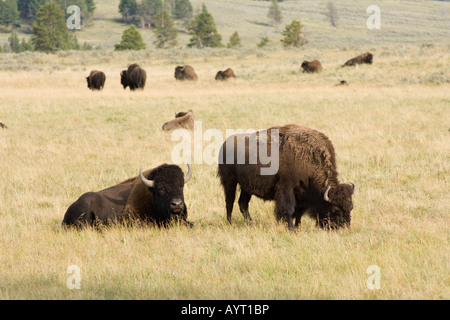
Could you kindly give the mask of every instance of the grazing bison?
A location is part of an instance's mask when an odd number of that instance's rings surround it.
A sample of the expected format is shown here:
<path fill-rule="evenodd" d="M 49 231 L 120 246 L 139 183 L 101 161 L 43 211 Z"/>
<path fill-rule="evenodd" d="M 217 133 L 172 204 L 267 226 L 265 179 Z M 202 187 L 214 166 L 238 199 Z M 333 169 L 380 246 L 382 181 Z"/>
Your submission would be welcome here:
<path fill-rule="evenodd" d="M 335 229 L 350 225 L 351 218 L 350 213 L 353 208 L 352 197 L 354 190 L 354 184 L 344 184 L 339 182 L 334 148 L 330 140 L 322 133 L 310 128 L 294 124 L 281 127 L 276 127 L 250 134 L 242 134 L 230 136 L 223 144 L 219 158 L 218 175 L 224 190 L 226 203 L 227 219 L 231 224 L 231 217 L 237 184 L 239 184 L 241 191 L 238 203 L 241 212 L 247 220 L 251 220 L 248 207 L 252 194 L 264 200 L 275 200 L 275 214 L 278 221 L 282 220 L 287 222 L 289 229 L 293 229 L 294 218 L 296 228 L 299 224 L 304 212 L 317 221 L 316 225 L 324 229 Z M 261 170 L 269 163 L 261 160 L 261 150 L 267 150 L 271 154 L 278 150 L 278 171 L 274 174 L 263 175 Z M 239 154 L 241 158 L 241 162 L 236 161 Z M 273 139 L 271 134 L 276 134 Z"/>
<path fill-rule="evenodd" d="M 175 115 L 175 119 L 165 123 L 164 124 L 162 128 L 164 131 L 168 131 L 177 129 L 178 128 L 182 128 L 190 130 L 194 130 L 194 123 L 195 119 L 194 114 L 192 110 L 187 111 L 189 112 L 181 112 Z"/>
<path fill-rule="evenodd" d="M 175 71 L 174 76 L 176 80 L 198 80 L 197 74 L 195 72 L 192 66 L 188 65 L 184 65 L 182 66 L 177 66 L 175 69 Z"/>
<path fill-rule="evenodd" d="M 229 68 L 224 71 L 218 71 L 215 77 L 215 80 L 227 80 L 229 78 L 236 78 L 236 76 L 234 72 L 231 68 Z"/>
<path fill-rule="evenodd" d="M 125 89 L 129 86 L 132 91 L 136 90 L 137 89 L 144 89 L 146 81 L 147 75 L 145 70 L 140 67 L 137 63 L 134 63 L 129 66 L 127 70 L 123 70 L 120 75 L 121 75 L 121 84 L 122 84 L 124 89 Z"/>
<path fill-rule="evenodd" d="M 370 53 L 370 52 L 366 52 L 358 56 L 347 61 L 343 66 L 343 67 L 348 66 L 353 66 L 357 64 L 372 64 L 373 60 L 373 54 Z"/>
<path fill-rule="evenodd" d="M 6 125 L 1 122 L 0 123 L 0 128 L 2 128 L 6 129 L 8 127 Z"/>
<path fill-rule="evenodd" d="M 92 70 L 87 78 L 86 76 L 87 84 L 88 88 L 92 90 L 102 90 L 104 86 L 106 78 L 105 74 L 102 71 L 94 70 L 93 71 Z"/>
<path fill-rule="evenodd" d="M 192 172 L 188 164 L 188 172 L 185 177 L 181 168 L 175 165 L 164 164 L 144 172 L 140 171 L 138 177 L 131 178 L 116 185 L 97 192 L 89 192 L 84 194 L 68 208 L 62 222 L 63 226 L 75 226 L 105 224 L 136 219 L 155 223 L 160 226 L 165 225 L 172 220 L 178 220 L 186 222 L 187 216 L 187 211 L 184 199 L 183 190 L 184 184 L 190 180 Z"/>
<path fill-rule="evenodd" d="M 321 64 L 319 60 L 308 61 L 304 60 L 301 66 L 303 68 L 303 72 L 312 73 L 318 73 L 322 71 L 323 69 Z"/>

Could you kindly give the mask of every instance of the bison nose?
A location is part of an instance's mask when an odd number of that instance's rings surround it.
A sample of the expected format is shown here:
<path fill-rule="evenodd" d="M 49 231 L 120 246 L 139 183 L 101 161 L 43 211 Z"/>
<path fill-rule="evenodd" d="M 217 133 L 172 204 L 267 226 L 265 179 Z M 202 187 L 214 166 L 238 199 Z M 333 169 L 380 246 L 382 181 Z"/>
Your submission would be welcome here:
<path fill-rule="evenodd" d="M 183 201 L 180 199 L 175 199 L 171 201 L 170 206 L 171 210 L 174 212 L 178 212 L 182 210 L 183 208 Z"/>

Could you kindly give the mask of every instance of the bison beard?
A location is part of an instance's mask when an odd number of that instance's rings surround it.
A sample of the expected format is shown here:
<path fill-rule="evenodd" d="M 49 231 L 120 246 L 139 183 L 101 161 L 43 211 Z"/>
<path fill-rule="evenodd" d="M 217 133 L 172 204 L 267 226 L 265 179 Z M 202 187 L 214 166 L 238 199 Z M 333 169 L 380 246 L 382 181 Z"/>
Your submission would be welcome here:
<path fill-rule="evenodd" d="M 160 226 L 167 225 L 170 221 L 177 220 L 186 222 L 187 216 L 187 211 L 184 199 L 183 190 L 184 184 L 190 180 L 192 173 L 190 166 L 186 177 L 178 166 L 165 164 L 158 167 L 139 174 L 139 176 L 132 178 L 112 187 L 96 192 L 89 192 L 84 194 L 67 209 L 62 224 L 64 226 L 76 226 L 104 224 L 138 220 L 155 223 Z"/>
<path fill-rule="evenodd" d="M 240 184 L 241 192 L 238 202 L 240 210 L 246 220 L 252 220 L 247 207 L 253 194 L 263 200 L 275 200 L 275 214 L 277 221 L 283 221 L 287 222 L 289 229 L 293 229 L 295 219 L 295 227 L 299 226 L 301 218 L 306 212 L 311 218 L 316 219 L 316 225 L 325 229 L 334 229 L 350 225 L 350 213 L 353 208 L 352 197 L 354 190 L 354 184 L 339 184 L 334 148 L 330 140 L 323 134 L 313 129 L 297 125 L 289 125 L 282 127 L 274 127 L 267 130 L 279 129 L 279 171 L 273 175 L 260 175 L 260 168 L 264 166 L 257 157 L 257 164 L 236 164 L 236 158 L 226 156 L 231 151 L 235 156 L 237 152 L 245 152 L 245 160 L 250 159 L 249 155 L 256 151 L 246 142 L 245 147 L 240 150 L 234 143 L 227 144 L 228 139 L 234 139 L 238 136 L 230 136 L 222 146 L 219 162 L 218 172 L 225 195 L 227 218 L 230 223 L 237 184 Z M 257 139 L 259 132 L 252 134 L 245 134 L 251 139 Z M 260 143 L 267 143 L 266 150 L 270 150 L 272 142 L 268 140 Z M 226 145 L 234 145 L 233 150 L 226 150 Z"/>

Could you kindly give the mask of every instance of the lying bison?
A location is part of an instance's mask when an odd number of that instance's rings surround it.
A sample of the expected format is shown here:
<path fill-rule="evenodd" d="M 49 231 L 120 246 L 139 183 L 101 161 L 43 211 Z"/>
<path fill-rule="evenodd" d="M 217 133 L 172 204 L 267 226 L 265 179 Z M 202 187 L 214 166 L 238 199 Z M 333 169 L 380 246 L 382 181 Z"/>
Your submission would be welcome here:
<path fill-rule="evenodd" d="M 165 225 L 172 220 L 178 220 L 186 222 L 187 216 L 187 211 L 184 199 L 183 190 L 184 184 L 190 180 L 192 172 L 188 164 L 188 172 L 185 177 L 180 167 L 165 164 L 143 172 L 140 169 L 139 176 L 129 179 L 109 188 L 96 192 L 89 192 L 84 194 L 68 208 L 62 222 L 62 226 L 76 226 L 105 224 L 137 219 L 142 221 L 153 222 L 160 226 Z"/>
<path fill-rule="evenodd" d="M 304 60 L 301 66 L 303 68 L 303 72 L 310 73 L 318 73 L 322 71 L 323 69 L 321 64 L 319 60 L 308 61 Z"/>
<path fill-rule="evenodd" d="M 372 64 L 373 60 L 373 54 L 370 53 L 370 52 L 366 52 L 358 56 L 347 61 L 343 66 L 343 67 L 348 66 L 353 66 L 357 64 Z"/>
<path fill-rule="evenodd" d="M 215 77 L 215 80 L 226 80 L 230 78 L 236 78 L 236 76 L 234 72 L 231 68 L 229 68 L 223 71 L 218 71 Z"/>
<path fill-rule="evenodd" d="M 87 83 L 88 88 L 92 90 L 102 90 L 104 86 L 106 78 L 105 74 L 101 71 L 96 70 L 92 70 L 89 75 L 90 76 L 86 77 Z"/>
<path fill-rule="evenodd" d="M 195 119 L 194 114 L 192 110 L 187 111 L 189 112 L 181 112 L 177 114 L 175 114 L 175 119 L 165 123 L 164 124 L 162 128 L 165 131 L 176 130 L 174 129 L 182 128 L 190 130 L 194 130 L 194 123 Z"/>
<path fill-rule="evenodd" d="M 289 229 L 293 229 L 295 218 L 295 228 L 299 225 L 302 216 L 306 213 L 316 221 L 316 225 L 325 229 L 335 229 L 350 225 L 351 218 L 350 213 L 353 208 L 352 197 L 354 190 L 354 184 L 343 184 L 339 182 L 334 148 L 331 142 L 324 134 L 312 129 L 298 125 L 288 125 L 281 127 L 276 127 L 250 134 L 242 134 L 230 136 L 223 144 L 219 158 L 218 175 L 224 189 L 226 204 L 227 218 L 230 223 L 237 184 L 239 184 L 241 191 L 238 203 L 241 212 L 247 220 L 252 220 L 247 207 L 253 194 L 263 200 L 275 200 L 275 213 L 277 221 L 287 221 Z M 274 174 L 262 175 L 262 168 L 267 167 L 267 161 L 261 161 L 260 150 L 269 150 L 268 154 L 278 151 L 278 171 Z M 245 161 L 236 161 L 240 155 Z"/>
<path fill-rule="evenodd" d="M 127 70 L 123 70 L 120 75 L 121 75 L 121 84 L 122 84 L 124 89 L 125 89 L 129 86 L 132 91 L 136 90 L 137 89 L 144 89 L 146 81 L 147 75 L 145 70 L 140 67 L 137 63 L 134 63 L 129 66 Z"/>
<path fill-rule="evenodd" d="M 198 80 L 197 74 L 195 72 L 192 66 L 188 65 L 184 65 L 182 66 L 177 66 L 175 69 L 175 71 L 174 76 L 176 80 Z"/>

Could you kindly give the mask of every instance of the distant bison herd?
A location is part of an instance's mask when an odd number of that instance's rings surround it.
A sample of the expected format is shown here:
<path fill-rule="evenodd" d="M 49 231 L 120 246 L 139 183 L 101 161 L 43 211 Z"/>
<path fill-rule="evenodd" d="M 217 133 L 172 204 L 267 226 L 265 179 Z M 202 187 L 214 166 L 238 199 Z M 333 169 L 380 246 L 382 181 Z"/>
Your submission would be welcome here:
<path fill-rule="evenodd" d="M 335 150 L 329 138 L 317 130 L 295 124 L 291 124 L 248 134 L 231 135 L 223 144 L 220 151 L 217 173 L 224 191 L 227 220 L 231 223 L 232 210 L 236 195 L 237 185 L 240 185 L 239 208 L 245 219 L 250 221 L 249 203 L 252 196 L 275 202 L 274 214 L 277 221 L 285 221 L 290 231 L 299 226 L 302 216 L 306 214 L 315 220 L 318 227 L 329 230 L 350 226 L 351 214 L 353 207 L 352 196 L 356 186 L 352 183 L 341 183 L 338 178 Z M 138 175 L 113 186 L 97 192 L 87 192 L 67 208 L 62 224 L 64 226 L 78 226 L 140 221 L 151 222 L 159 226 L 166 226 L 173 221 L 179 221 L 192 226 L 187 220 L 187 209 L 183 191 L 184 185 L 192 178 L 192 170 L 190 164 L 186 175 L 178 165 L 164 164 L 144 172 L 140 170 Z M 120 73 L 122 87 L 132 90 L 144 89 L 147 78 L 147 72 L 135 62 Z M 195 118 L 192 110 L 175 114 L 175 118 L 163 124 L 162 131 L 169 131 L 181 128 L 193 131 Z M 265 175 L 261 175 L 262 168 L 267 167 L 267 163 L 261 160 L 258 148 L 269 150 L 278 149 L 278 172 Z M 106 76 L 101 70 L 92 70 L 86 79 L 88 88 L 92 90 L 101 90 L 105 87 Z M 175 68 L 174 76 L 177 81 L 195 81 L 199 78 L 191 65 L 182 65 Z M 373 64 L 373 55 L 367 52 L 345 62 L 344 67 L 360 64 Z M 318 73 L 324 70 L 319 60 L 303 61 L 301 67 L 305 73 Z M 236 77 L 232 68 L 217 72 L 215 80 L 221 81 Z M 267 133 L 275 130 L 278 134 L 275 142 Z M 236 161 L 239 153 L 247 160 L 243 162 Z M 245 142 L 243 146 L 235 143 L 240 139 Z M 338 85 L 349 85 L 344 79 Z M 0 128 L 7 128 L 1 121 Z"/>
<path fill-rule="evenodd" d="M 128 86 L 132 92 L 137 89 L 144 89 L 147 77 L 146 71 L 140 67 L 137 63 L 133 63 L 125 70 L 120 73 L 121 83 L 125 90 Z M 175 68 L 174 77 L 176 80 L 183 81 L 197 81 L 198 77 L 194 69 L 191 65 L 180 65 Z M 105 74 L 101 71 L 96 70 L 92 70 L 86 79 L 88 88 L 92 90 L 102 90 L 105 84 L 106 78 Z M 341 67 L 353 66 L 360 64 L 372 64 L 373 60 L 373 54 L 369 52 L 366 52 L 345 62 Z M 301 67 L 304 73 L 319 73 L 323 71 L 323 67 L 320 61 L 316 59 L 311 61 L 303 61 Z M 228 68 L 224 70 L 216 72 L 215 80 L 221 81 L 236 77 L 236 75 L 232 68 Z M 343 80 L 337 85 L 348 85 L 347 81 Z"/>

